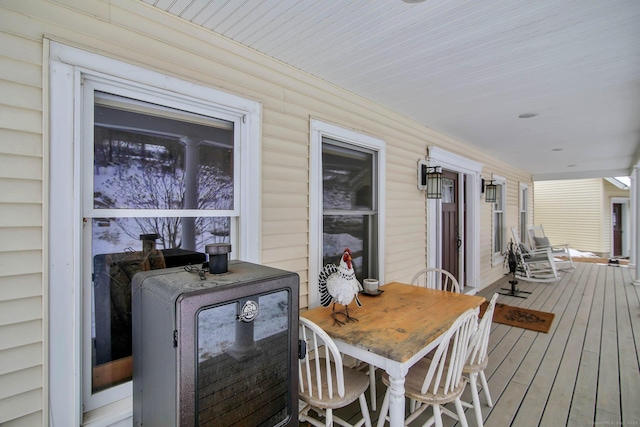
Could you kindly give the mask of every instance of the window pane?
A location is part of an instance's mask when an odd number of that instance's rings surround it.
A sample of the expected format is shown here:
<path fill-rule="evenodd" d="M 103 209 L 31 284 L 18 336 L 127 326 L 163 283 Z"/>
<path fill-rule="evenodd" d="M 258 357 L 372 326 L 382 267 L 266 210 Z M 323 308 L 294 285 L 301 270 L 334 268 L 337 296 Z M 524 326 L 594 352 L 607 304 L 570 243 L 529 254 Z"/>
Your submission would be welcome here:
<path fill-rule="evenodd" d="M 373 176 L 372 169 L 374 154 L 369 152 L 357 151 L 325 143 L 323 145 L 323 210 L 367 210 L 374 209 L 373 205 L 374 201 L 372 195 L 373 189 L 372 182 Z"/>
<path fill-rule="evenodd" d="M 136 112 L 96 104 L 95 108 L 94 147 L 94 209 L 204 209 L 233 210 L 233 124 L 223 128 Z"/>
<path fill-rule="evenodd" d="M 230 243 L 230 218 L 171 218 L 97 218 L 92 220 L 92 275 L 93 279 L 92 302 L 92 393 L 131 380 L 132 331 L 131 318 L 131 279 L 137 272 L 191 264 L 200 266 L 205 259 L 204 245 L 211 243 Z M 183 237 L 186 233 L 195 236 L 194 250 L 186 250 Z"/>
<path fill-rule="evenodd" d="M 198 352 L 196 404 L 196 425 L 203 426 L 259 425 L 264 426 L 280 425 L 288 416 L 289 375 L 288 364 L 290 357 L 289 332 L 289 292 L 285 290 L 259 296 L 256 301 L 254 295 L 250 300 L 257 302 L 259 314 L 252 323 L 239 322 L 237 314 L 246 300 L 239 300 L 204 309 L 197 314 L 198 333 L 197 338 Z M 233 357 L 250 354 L 252 346 L 261 357 Z M 238 398 L 239 389 L 245 390 L 242 400 Z M 263 410 L 267 406 L 271 412 Z"/>
<path fill-rule="evenodd" d="M 503 217 L 501 213 L 496 213 L 494 216 L 494 252 L 496 253 L 500 252 L 501 253 L 503 252 L 502 248 L 503 236 L 503 228 L 502 219 Z"/>
<path fill-rule="evenodd" d="M 370 248 L 376 248 L 378 244 L 374 241 L 373 232 L 377 227 L 375 223 L 377 216 L 373 215 L 325 215 L 323 221 L 323 265 L 330 263 L 338 265 L 345 248 L 349 248 L 352 253 L 353 263 L 357 278 L 362 282 L 363 278 L 370 277 L 377 269 L 377 260 L 375 251 Z"/>
<path fill-rule="evenodd" d="M 498 184 L 496 190 L 496 202 L 495 207 L 496 205 L 496 210 L 501 211 L 503 210 L 503 186 L 500 184 Z"/>

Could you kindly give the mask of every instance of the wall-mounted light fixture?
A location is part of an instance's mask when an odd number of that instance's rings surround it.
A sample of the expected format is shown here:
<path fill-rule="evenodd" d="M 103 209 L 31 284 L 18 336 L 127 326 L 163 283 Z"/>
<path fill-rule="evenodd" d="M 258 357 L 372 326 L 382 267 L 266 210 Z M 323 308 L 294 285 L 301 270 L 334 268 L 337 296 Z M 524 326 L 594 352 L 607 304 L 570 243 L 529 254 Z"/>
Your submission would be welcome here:
<path fill-rule="evenodd" d="M 439 166 L 429 166 L 425 160 L 421 159 L 418 162 L 418 190 L 426 190 L 426 197 L 429 199 L 442 199 L 442 168 Z"/>
<path fill-rule="evenodd" d="M 494 182 L 496 181 L 492 179 L 490 180 L 485 182 L 484 186 L 485 196 L 485 201 L 489 203 L 494 203 L 496 202 L 497 194 L 497 184 Z"/>

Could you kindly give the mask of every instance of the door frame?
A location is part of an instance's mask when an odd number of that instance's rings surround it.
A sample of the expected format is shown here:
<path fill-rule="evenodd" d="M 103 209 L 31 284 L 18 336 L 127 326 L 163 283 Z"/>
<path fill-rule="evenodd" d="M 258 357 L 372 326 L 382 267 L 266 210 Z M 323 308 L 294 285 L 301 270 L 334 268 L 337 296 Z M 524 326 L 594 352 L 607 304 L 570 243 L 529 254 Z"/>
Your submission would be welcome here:
<path fill-rule="evenodd" d="M 480 276 L 480 220 L 481 176 L 482 164 L 438 147 L 430 146 L 428 150 L 429 166 L 440 166 L 445 169 L 458 173 L 459 182 L 466 182 L 466 185 L 458 185 L 458 200 L 465 202 L 459 206 L 459 224 L 463 224 L 461 237 L 462 243 L 459 260 L 460 284 L 470 289 L 466 293 L 475 293 L 481 285 Z M 442 267 L 442 202 L 438 199 L 427 199 L 427 267 Z"/>
<path fill-rule="evenodd" d="M 622 209 L 621 211 L 623 220 L 621 224 L 622 230 L 622 252 L 621 256 L 625 257 L 629 256 L 630 240 L 630 228 L 629 215 L 631 211 L 630 206 L 630 198 L 624 197 L 612 197 L 610 201 L 609 214 L 610 251 L 610 256 L 613 256 L 613 249 L 614 241 L 612 217 L 613 207 L 614 204 L 620 204 Z"/>

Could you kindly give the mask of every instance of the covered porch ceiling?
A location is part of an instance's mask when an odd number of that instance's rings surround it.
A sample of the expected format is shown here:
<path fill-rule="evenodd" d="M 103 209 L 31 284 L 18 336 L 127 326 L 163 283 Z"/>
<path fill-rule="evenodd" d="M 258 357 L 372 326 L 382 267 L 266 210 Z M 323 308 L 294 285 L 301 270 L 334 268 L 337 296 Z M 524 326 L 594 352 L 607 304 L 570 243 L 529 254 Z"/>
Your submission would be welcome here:
<path fill-rule="evenodd" d="M 219 34 L 379 104 L 460 141 L 479 148 L 502 161 L 531 172 L 536 180 L 626 176 L 638 161 L 640 138 L 640 1 L 636 0 L 466 0 L 427 0 L 423 2 L 392 0 L 141 0 L 146 3 Z"/>

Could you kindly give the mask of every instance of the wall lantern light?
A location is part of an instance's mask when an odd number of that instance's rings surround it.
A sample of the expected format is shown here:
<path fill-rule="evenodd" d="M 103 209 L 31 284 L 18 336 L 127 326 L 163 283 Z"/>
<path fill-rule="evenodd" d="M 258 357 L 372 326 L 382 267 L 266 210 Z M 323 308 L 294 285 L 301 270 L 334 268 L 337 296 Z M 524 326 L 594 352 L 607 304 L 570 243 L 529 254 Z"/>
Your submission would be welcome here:
<path fill-rule="evenodd" d="M 496 202 L 497 192 L 497 184 L 494 182 L 496 181 L 492 179 L 485 183 L 484 189 L 485 191 L 485 201 L 488 203 L 494 203 Z"/>
<path fill-rule="evenodd" d="M 429 199 L 442 199 L 442 168 L 439 166 L 429 166 L 425 160 L 420 159 L 418 162 L 418 190 L 426 190 L 426 197 Z"/>

